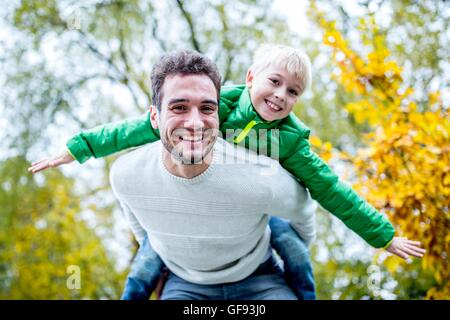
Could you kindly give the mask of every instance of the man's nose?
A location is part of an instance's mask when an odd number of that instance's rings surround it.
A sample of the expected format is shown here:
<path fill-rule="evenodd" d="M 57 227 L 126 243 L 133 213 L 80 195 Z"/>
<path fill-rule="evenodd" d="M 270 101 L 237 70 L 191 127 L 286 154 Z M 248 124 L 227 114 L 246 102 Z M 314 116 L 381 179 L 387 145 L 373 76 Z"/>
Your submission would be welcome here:
<path fill-rule="evenodd" d="M 185 122 L 185 124 L 184 124 L 186 128 L 195 129 L 202 129 L 204 126 L 204 122 L 202 116 L 202 115 L 197 108 L 192 108 L 190 113 L 189 113 L 188 117 Z"/>

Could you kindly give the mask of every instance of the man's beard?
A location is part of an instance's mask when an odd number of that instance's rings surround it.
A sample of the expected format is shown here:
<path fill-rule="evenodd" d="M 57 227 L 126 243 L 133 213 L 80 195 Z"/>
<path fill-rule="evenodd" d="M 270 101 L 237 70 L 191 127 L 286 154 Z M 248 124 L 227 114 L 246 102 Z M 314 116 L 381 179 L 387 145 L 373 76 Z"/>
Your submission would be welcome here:
<path fill-rule="evenodd" d="M 182 150 L 178 151 L 175 148 L 171 143 L 169 143 L 164 135 L 161 135 L 161 141 L 164 147 L 171 155 L 175 160 L 185 165 L 197 165 L 203 163 L 204 159 L 208 156 L 212 149 L 217 138 L 217 135 L 207 137 L 211 140 L 208 144 L 205 151 L 198 156 L 196 156 L 193 152 L 189 158 L 185 157 Z"/>

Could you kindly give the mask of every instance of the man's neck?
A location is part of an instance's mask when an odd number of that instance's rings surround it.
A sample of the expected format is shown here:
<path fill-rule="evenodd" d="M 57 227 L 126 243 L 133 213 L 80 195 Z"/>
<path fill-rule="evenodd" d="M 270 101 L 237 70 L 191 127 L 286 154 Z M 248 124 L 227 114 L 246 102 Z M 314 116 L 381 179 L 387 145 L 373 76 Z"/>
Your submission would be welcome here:
<path fill-rule="evenodd" d="M 163 162 L 167 170 L 172 174 L 176 176 L 188 179 L 191 179 L 201 174 L 206 171 L 210 164 L 213 158 L 213 149 L 200 164 L 183 164 L 180 160 L 175 160 L 172 156 L 167 150 L 163 150 Z"/>

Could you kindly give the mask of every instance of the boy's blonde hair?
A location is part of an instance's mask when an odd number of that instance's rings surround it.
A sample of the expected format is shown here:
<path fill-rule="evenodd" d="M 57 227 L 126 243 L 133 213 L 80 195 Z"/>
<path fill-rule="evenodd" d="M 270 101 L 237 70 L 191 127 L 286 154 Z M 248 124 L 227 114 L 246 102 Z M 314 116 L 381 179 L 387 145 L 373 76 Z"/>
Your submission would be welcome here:
<path fill-rule="evenodd" d="M 250 70 L 256 75 L 263 70 L 274 65 L 285 68 L 288 73 L 295 76 L 300 80 L 301 94 L 311 85 L 311 63 L 309 57 L 302 51 L 288 46 L 276 44 L 270 44 L 266 43 L 258 47 L 254 55 L 253 63 L 250 67 Z"/>

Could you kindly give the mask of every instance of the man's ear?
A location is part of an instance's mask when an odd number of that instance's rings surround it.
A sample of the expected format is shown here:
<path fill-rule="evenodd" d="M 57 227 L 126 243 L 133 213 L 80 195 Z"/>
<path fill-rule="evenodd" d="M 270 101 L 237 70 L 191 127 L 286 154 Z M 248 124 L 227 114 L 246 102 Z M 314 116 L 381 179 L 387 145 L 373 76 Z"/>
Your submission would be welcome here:
<path fill-rule="evenodd" d="M 152 105 L 150 107 L 150 118 L 151 124 L 154 129 L 158 129 L 158 111 L 156 106 Z"/>
<path fill-rule="evenodd" d="M 246 76 L 246 86 L 250 89 L 252 86 L 253 81 L 254 77 L 254 74 L 252 70 L 250 69 L 249 68 Z"/>

